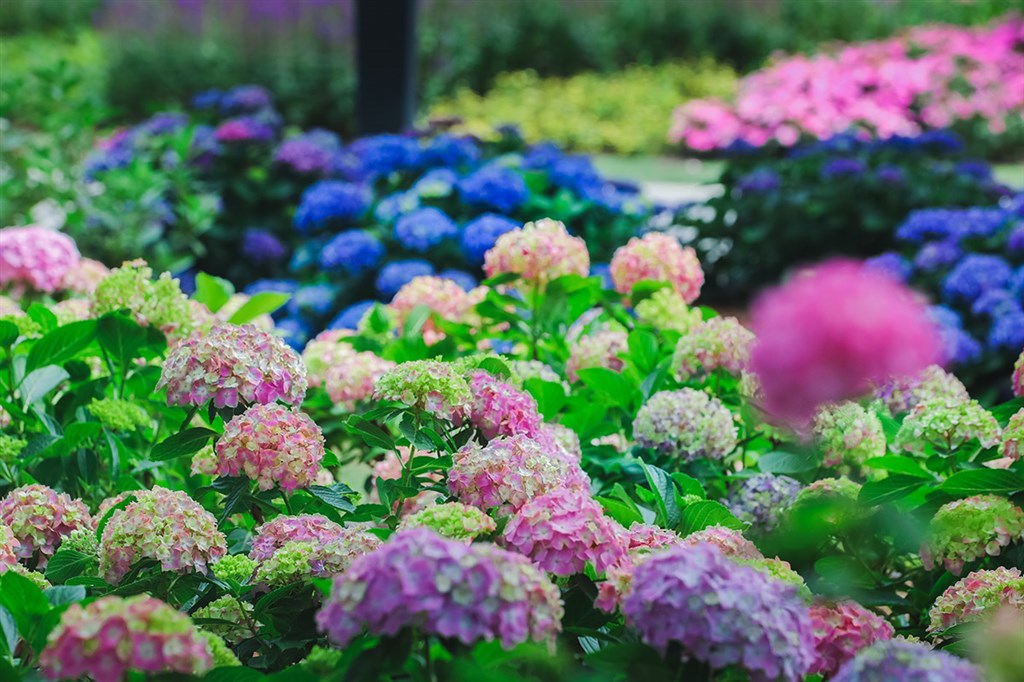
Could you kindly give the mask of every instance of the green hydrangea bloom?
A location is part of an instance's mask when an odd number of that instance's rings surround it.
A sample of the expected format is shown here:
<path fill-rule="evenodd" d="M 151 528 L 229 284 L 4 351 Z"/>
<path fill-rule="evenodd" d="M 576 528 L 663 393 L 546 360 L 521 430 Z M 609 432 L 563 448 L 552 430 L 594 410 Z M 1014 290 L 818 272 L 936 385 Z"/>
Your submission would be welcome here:
<path fill-rule="evenodd" d="M 830 467 L 842 467 L 859 468 L 866 460 L 886 455 L 887 445 L 882 424 L 877 414 L 852 401 L 824 406 L 814 417 L 813 431 L 817 441 L 824 452 L 824 465 Z"/>
<path fill-rule="evenodd" d="M 1024 511 L 1005 498 L 997 495 L 980 495 L 948 503 L 939 508 L 931 520 L 927 539 L 921 550 L 921 558 L 926 569 L 931 570 L 936 565 L 944 565 L 946 569 L 955 575 L 961 575 L 965 564 L 986 556 L 998 556 L 1004 547 L 1014 542 L 1024 539 Z"/>
<path fill-rule="evenodd" d="M 797 587 L 800 596 L 809 603 L 813 595 L 800 574 L 791 568 L 789 562 L 776 558 L 733 558 L 734 562 L 741 565 L 748 566 L 779 581 Z"/>
<path fill-rule="evenodd" d="M 635 310 L 639 322 L 659 329 L 678 332 L 684 334 L 689 332 L 702 322 L 702 312 L 697 308 L 691 308 L 672 288 L 666 287 L 658 290 L 635 306 Z"/>
<path fill-rule="evenodd" d="M 940 450 L 949 451 L 955 449 L 976 438 L 984 448 L 999 445 L 1001 430 L 995 417 L 974 400 L 940 398 L 920 403 L 914 407 L 904 420 L 896 436 L 895 443 L 896 448 L 914 453 L 921 453 L 926 444 Z"/>
<path fill-rule="evenodd" d="M 140 325 L 157 327 L 165 333 L 180 337 L 192 332 L 193 322 L 188 299 L 181 290 L 178 281 L 165 272 L 153 281 L 153 271 L 143 261 L 132 261 L 115 269 L 99 283 L 93 296 L 94 311 L 97 316 L 123 309 L 130 310 Z"/>
<path fill-rule="evenodd" d="M 93 399 L 87 406 L 89 411 L 104 426 L 114 431 L 134 431 L 142 429 L 150 425 L 151 420 L 147 412 L 140 406 L 126 400 L 109 398 Z"/>
<path fill-rule="evenodd" d="M 65 537 L 61 545 L 60 549 L 77 551 L 90 556 L 98 557 L 99 553 L 99 542 L 96 536 L 96 530 L 87 527 L 73 530 L 69 535 Z"/>
<path fill-rule="evenodd" d="M 466 541 L 471 541 L 481 536 L 496 531 L 496 522 L 477 508 L 457 502 L 450 502 L 431 506 L 403 518 L 399 526 L 399 529 L 423 527 L 430 528 L 445 537 Z"/>
<path fill-rule="evenodd" d="M 858 498 L 861 488 L 859 484 L 845 477 L 829 478 L 820 479 L 803 488 L 796 496 L 793 506 L 817 502 L 823 500 L 835 499 L 855 502 Z"/>
<path fill-rule="evenodd" d="M 27 446 L 27 441 L 16 437 L 5 434 L 0 434 L 0 461 L 7 462 L 15 460 L 20 453 Z"/>
<path fill-rule="evenodd" d="M 254 609 L 252 604 L 240 600 L 232 596 L 222 596 L 192 613 L 194 619 L 211 619 L 227 622 L 205 623 L 198 624 L 202 629 L 230 642 L 236 643 L 255 635 L 252 626 Z"/>
<path fill-rule="evenodd" d="M 28 569 L 21 564 L 17 563 L 7 568 L 28 579 L 37 587 L 41 590 L 49 589 L 52 585 L 45 577 L 42 573 Z"/>
<path fill-rule="evenodd" d="M 381 376 L 376 383 L 375 397 L 380 400 L 394 400 L 416 407 L 443 419 L 460 419 L 467 415 L 473 402 L 469 384 L 458 368 L 451 364 L 437 361 L 423 360 L 402 363 Z"/>
<path fill-rule="evenodd" d="M 20 335 L 26 337 L 33 337 L 40 336 L 42 332 L 42 327 L 33 319 L 27 315 L 5 315 L 0 317 L 0 321 L 6 321 L 14 324 L 17 328 Z"/>
<path fill-rule="evenodd" d="M 226 555 L 214 564 L 213 570 L 215 575 L 222 580 L 231 580 L 240 584 L 246 584 L 252 576 L 256 568 L 256 562 L 244 554 Z"/>
<path fill-rule="evenodd" d="M 197 630 L 198 635 L 206 641 L 210 652 L 214 668 L 231 667 L 241 666 L 241 663 L 237 657 L 222 638 L 211 632 L 202 630 Z"/>

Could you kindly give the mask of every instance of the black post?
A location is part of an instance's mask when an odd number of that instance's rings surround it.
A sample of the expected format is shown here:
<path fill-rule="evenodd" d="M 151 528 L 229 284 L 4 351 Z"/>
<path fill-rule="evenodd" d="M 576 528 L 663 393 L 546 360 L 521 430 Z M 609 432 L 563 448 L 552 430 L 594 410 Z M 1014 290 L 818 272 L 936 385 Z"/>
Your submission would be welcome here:
<path fill-rule="evenodd" d="M 358 73 L 357 108 L 359 132 L 365 134 L 403 131 L 411 126 L 415 112 L 415 78 L 417 53 L 415 28 L 417 0 L 357 0 L 356 13 L 357 68 Z"/>

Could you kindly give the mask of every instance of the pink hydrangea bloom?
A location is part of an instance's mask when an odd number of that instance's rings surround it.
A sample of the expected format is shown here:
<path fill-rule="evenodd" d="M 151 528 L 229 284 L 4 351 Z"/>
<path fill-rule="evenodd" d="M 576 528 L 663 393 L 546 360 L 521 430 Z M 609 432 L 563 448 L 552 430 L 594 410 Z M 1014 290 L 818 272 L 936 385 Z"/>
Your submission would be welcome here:
<path fill-rule="evenodd" d="M 258 564 L 254 581 L 262 586 L 277 587 L 314 578 L 328 578 L 344 573 L 355 559 L 380 547 L 382 541 L 373 534 L 361 529 L 343 528 L 337 536 L 324 539 L 294 540 L 288 542 Z"/>
<path fill-rule="evenodd" d="M 626 551 L 621 535 L 621 529 L 605 515 L 601 506 L 582 492 L 569 493 L 563 490 L 555 490 L 528 501 L 511 519 L 503 532 L 504 545 L 528 557 L 546 571 L 559 575 L 572 575 L 582 572 L 589 561 L 598 572 L 603 572 L 625 559 Z"/>
<path fill-rule="evenodd" d="M 682 538 L 673 531 L 663 529 L 659 527 L 641 523 L 635 521 L 627 530 L 625 534 L 627 551 L 631 553 L 642 551 L 662 548 L 682 543 Z"/>
<path fill-rule="evenodd" d="M 1024 396 L 1024 351 L 1023 349 L 1014 366 L 1014 371 L 1012 377 L 1012 385 L 1014 395 L 1019 397 Z"/>
<path fill-rule="evenodd" d="M 762 554 L 753 543 L 748 540 L 738 531 L 718 525 L 714 525 L 690 534 L 683 538 L 682 544 L 689 546 L 705 543 L 714 545 L 726 556 L 741 559 L 759 559 L 764 558 Z"/>
<path fill-rule="evenodd" d="M 485 255 L 484 270 L 488 277 L 494 277 L 500 274 L 511 273 L 519 275 L 521 279 L 515 286 L 526 289 L 545 288 L 549 281 L 568 274 L 589 275 L 590 260 L 585 241 L 570 235 L 562 222 L 549 219 L 524 224 L 523 228 L 504 233 L 496 240 L 495 244 Z"/>
<path fill-rule="evenodd" d="M 572 345 L 569 358 L 566 365 L 566 375 L 572 383 L 579 379 L 578 374 L 579 370 L 599 367 L 621 372 L 625 364 L 620 355 L 628 351 L 627 333 L 618 331 L 608 330 L 595 333 L 581 338 Z"/>
<path fill-rule="evenodd" d="M 185 493 L 158 487 L 136 493 L 136 500 L 123 509 L 114 512 L 110 517 L 101 537 L 99 570 L 104 579 L 113 584 L 118 584 L 134 563 L 142 559 L 154 559 L 160 563 L 162 570 L 181 573 L 192 572 L 207 572 L 209 567 L 226 554 L 226 539 L 218 528 L 216 518 Z"/>
<path fill-rule="evenodd" d="M 1007 466 L 1021 457 L 1024 452 L 1024 407 L 1012 415 L 1002 433 L 1002 443 L 1000 447 L 1000 453 L 1007 461 Z"/>
<path fill-rule="evenodd" d="M 542 423 L 536 439 L 546 446 L 550 445 L 561 449 L 569 460 L 576 463 L 580 462 L 582 458 L 582 447 L 578 434 L 573 430 L 560 424 L 552 423 Z"/>
<path fill-rule="evenodd" d="M 534 439 L 538 439 L 542 420 L 535 399 L 530 394 L 494 377 L 485 371 L 479 370 L 470 374 L 470 389 L 474 397 L 469 420 L 487 440 L 500 436 L 523 435 Z"/>
<path fill-rule="evenodd" d="M 732 317 L 715 317 L 700 323 L 679 338 L 673 356 L 673 368 L 677 377 L 682 381 L 709 374 L 718 368 L 738 376 L 749 368 L 750 351 L 755 339 L 753 334 Z"/>
<path fill-rule="evenodd" d="M 1005 547 L 1016 541 L 1024 540 L 1024 511 L 1005 497 L 992 494 L 975 496 L 956 500 L 940 507 L 930 521 L 928 535 L 920 550 L 923 566 L 930 571 L 937 565 L 943 565 L 951 574 L 960 575 L 963 571 L 965 564 L 987 556 L 999 556 Z"/>
<path fill-rule="evenodd" d="M 61 289 L 85 295 L 93 294 L 98 284 L 110 273 L 109 268 L 99 261 L 83 257 L 77 264 L 66 271 L 62 281 Z"/>
<path fill-rule="evenodd" d="M 156 390 L 167 388 L 169 405 L 202 405 L 211 400 L 216 407 L 235 407 L 240 404 L 266 404 L 281 400 L 290 404 L 300 404 L 306 393 L 306 373 L 298 355 L 281 340 L 252 326 L 221 325 L 204 334 L 195 334 L 174 348 L 165 360 Z"/>
<path fill-rule="evenodd" d="M 578 464 L 572 463 L 559 453 L 537 441 L 521 435 L 509 437 L 497 437 L 484 446 L 470 442 L 453 455 L 453 462 L 448 479 L 448 487 L 454 497 L 463 502 L 485 510 L 500 506 L 505 511 L 516 512 L 532 499 L 552 491 L 589 490 L 589 480 Z"/>
<path fill-rule="evenodd" d="M 349 353 L 339 353 L 334 359 L 334 363 L 327 369 L 323 382 L 323 386 L 328 395 L 334 403 L 351 412 L 357 403 L 368 399 L 372 396 L 377 379 L 396 366 L 394 362 L 381 358 L 369 351 L 358 352 L 353 350 Z"/>
<path fill-rule="evenodd" d="M 475 303 L 474 299 L 456 283 L 450 279 L 433 276 L 419 276 L 404 285 L 395 295 L 388 307 L 393 312 L 396 325 L 402 330 L 411 311 L 418 306 L 425 306 L 435 313 L 442 319 L 453 322 L 462 322 Z M 423 338 L 429 346 L 443 339 L 445 335 L 432 320 L 428 319 L 422 327 Z"/>
<path fill-rule="evenodd" d="M 766 409 L 777 417 L 805 424 L 819 405 L 857 397 L 868 392 L 872 385 L 893 376 L 914 375 L 942 357 L 938 330 L 928 316 L 924 305 L 911 291 L 889 277 L 851 261 L 833 261 L 801 273 L 781 287 L 763 294 L 753 305 L 753 327 L 756 338 L 751 357 L 752 368 L 760 380 Z"/>
<path fill-rule="evenodd" d="M 1002 606 L 1009 606 L 1024 610 L 1024 578 L 1018 568 L 998 567 L 994 569 L 974 571 L 947 589 L 938 598 L 929 612 L 930 623 L 929 631 L 934 633 L 965 623 L 979 620 L 990 611 L 994 611 Z"/>
<path fill-rule="evenodd" d="M 356 352 L 354 348 L 343 340 L 354 335 L 353 330 L 340 329 L 336 330 L 326 330 L 322 332 L 306 344 L 302 354 L 302 359 L 307 369 L 307 376 L 309 387 L 313 388 L 321 386 L 325 379 L 328 369 L 339 364 L 339 362 Z"/>
<path fill-rule="evenodd" d="M 289 542 L 325 542 L 340 537 L 344 531 L 343 527 L 321 515 L 301 515 L 297 516 L 279 516 L 257 528 L 249 555 L 255 562 L 264 561 Z"/>
<path fill-rule="evenodd" d="M 686 303 L 692 303 L 698 297 L 705 278 L 694 248 L 682 247 L 677 239 L 660 232 L 651 232 L 641 237 L 634 237 L 616 250 L 610 264 L 610 271 L 616 291 L 629 296 L 637 282 L 648 281 L 667 282 Z"/>
<path fill-rule="evenodd" d="M 873 396 L 894 416 L 910 412 L 919 403 L 945 398 L 956 401 L 970 401 L 970 395 L 963 383 L 956 377 L 936 365 L 931 365 L 916 376 L 892 378 L 874 389 Z"/>
<path fill-rule="evenodd" d="M 43 569 L 65 537 L 74 530 L 91 526 L 90 514 L 84 503 L 41 484 L 32 484 L 14 489 L 0 502 L 0 522 L 10 528 L 17 542 L 15 553 L 20 559 L 29 559 L 38 552 L 37 568 Z"/>
<path fill-rule="evenodd" d="M 0 574 L 18 562 L 18 558 L 16 553 L 19 543 L 10 527 L 4 523 L 0 523 Z"/>
<path fill-rule="evenodd" d="M 51 679 L 76 679 L 88 677 L 96 682 L 121 682 L 129 670 L 149 673 L 170 672 L 203 675 L 213 664 L 209 646 L 189 617 L 160 600 L 144 595 L 131 597 L 105 596 L 87 605 L 73 604 L 62 614 L 59 624 L 50 634 L 40 658 L 40 665 L 45 675 Z"/>
<path fill-rule="evenodd" d="M 54 293 L 62 288 L 65 275 L 79 263 L 80 256 L 74 241 L 63 233 L 35 226 L 22 227 L 8 227 L 0 230 L 0 286 L 11 285 L 17 290 L 25 287 L 45 293 Z"/>
<path fill-rule="evenodd" d="M 215 447 L 218 463 L 216 474 L 220 476 L 244 476 L 257 482 L 260 491 L 276 487 L 288 492 L 313 485 L 325 452 L 325 441 L 320 428 L 305 414 L 295 409 L 272 404 L 253 406 L 227 423 L 223 435 L 218 439 Z"/>
<path fill-rule="evenodd" d="M 817 602 L 809 608 L 815 643 L 815 661 L 808 673 L 820 674 L 827 678 L 835 674 L 844 663 L 852 658 L 861 650 L 878 641 L 891 639 L 894 635 L 894 628 L 884 619 L 854 601 L 843 601 L 835 603 Z"/>

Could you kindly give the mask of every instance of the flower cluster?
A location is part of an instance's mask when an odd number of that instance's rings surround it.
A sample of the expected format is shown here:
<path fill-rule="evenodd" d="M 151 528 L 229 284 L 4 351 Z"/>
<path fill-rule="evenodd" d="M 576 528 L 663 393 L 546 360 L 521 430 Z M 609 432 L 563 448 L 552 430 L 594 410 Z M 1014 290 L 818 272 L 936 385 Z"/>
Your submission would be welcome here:
<path fill-rule="evenodd" d="M 610 264 L 610 270 L 616 291 L 626 295 L 631 294 L 634 286 L 642 281 L 666 282 L 688 304 L 697 299 L 704 281 L 704 275 L 695 252 L 691 247 L 682 247 L 676 239 L 664 233 L 652 232 L 640 237 L 632 238 L 615 252 Z"/>
<path fill-rule="evenodd" d="M 90 513 L 84 503 L 41 484 L 31 484 L 10 491 L 0 502 L 0 524 L 8 526 L 16 541 L 15 554 L 22 559 L 29 559 L 38 552 L 38 567 L 45 568 L 49 558 L 54 554 L 64 538 L 74 530 L 89 527 L 91 523 Z"/>
<path fill-rule="evenodd" d="M 427 528 L 399 531 L 379 549 L 357 559 L 346 572 L 335 580 L 330 596 L 317 616 L 317 623 L 336 647 L 344 647 L 365 628 L 372 634 L 395 635 L 403 628 L 414 626 L 424 633 L 456 639 L 469 646 L 480 640 L 499 640 L 506 649 L 526 641 L 551 642 L 561 627 L 562 607 L 557 588 L 525 557 L 484 544 L 471 544 L 443 538 Z"/>
<path fill-rule="evenodd" d="M 470 413 L 473 401 L 468 382 L 453 366 L 443 362 L 426 360 L 401 363 L 380 376 L 375 385 L 374 397 L 379 400 L 395 400 L 424 411 L 439 418 L 459 422 Z"/>
<path fill-rule="evenodd" d="M 229 642 L 236 643 L 255 635 L 253 627 L 254 620 L 253 616 L 254 610 L 253 605 L 230 595 L 226 595 L 216 599 L 193 613 L 193 619 L 207 619 L 218 622 L 203 623 L 199 626 L 205 630 Z"/>
<path fill-rule="evenodd" d="M 140 406 L 127 400 L 110 398 L 99 398 L 91 400 L 87 406 L 90 413 L 105 427 L 114 431 L 134 431 L 148 427 L 152 421 L 148 413 Z"/>
<path fill-rule="evenodd" d="M 65 277 L 80 263 L 80 256 L 74 241 L 68 236 L 56 231 L 34 226 L 22 227 L 8 227 L 0 230 L 0 286 L 9 286 L 22 291 L 26 288 L 45 293 L 53 293 L 65 288 Z"/>
<path fill-rule="evenodd" d="M 927 645 L 896 638 L 877 642 L 862 650 L 853 659 L 843 664 L 831 682 L 882 682 L 896 680 L 927 680 L 931 682 L 982 682 L 983 678 L 979 669 L 970 663 L 944 651 L 934 650 Z"/>
<path fill-rule="evenodd" d="M 913 408 L 903 421 L 895 440 L 895 448 L 919 453 L 925 444 L 946 451 L 951 451 L 975 439 L 984 447 L 993 447 L 1000 442 L 1001 430 L 995 417 L 974 400 L 935 399 L 920 403 Z"/>
<path fill-rule="evenodd" d="M 740 558 L 732 557 L 733 561 L 740 565 L 749 567 L 773 579 L 796 588 L 802 599 L 806 602 L 810 602 L 812 594 L 802 576 L 787 562 L 778 558 Z"/>
<path fill-rule="evenodd" d="M 591 264 L 586 244 L 582 239 L 570 235 L 563 223 L 548 218 L 534 222 L 528 223 L 520 229 L 509 231 L 498 237 L 493 247 L 485 255 L 484 270 L 488 278 L 507 273 L 518 275 L 521 279 L 520 286 L 543 289 L 550 280 L 569 274 L 587 276 Z"/>
<path fill-rule="evenodd" d="M 638 412 L 633 424 L 633 435 L 639 445 L 656 449 L 663 454 L 688 461 L 701 457 L 720 459 L 726 456 L 736 447 L 738 432 L 731 413 L 720 401 L 704 392 L 686 388 L 673 391 L 662 391 L 653 395 Z"/>
<path fill-rule="evenodd" d="M 153 326 L 174 337 L 187 336 L 193 329 L 193 314 L 187 298 L 182 292 L 178 281 L 165 271 L 154 281 L 152 269 L 142 261 L 132 261 L 112 270 L 97 286 L 92 297 L 93 310 L 96 316 L 124 309 L 130 310 L 136 321 L 143 326 Z"/>
<path fill-rule="evenodd" d="M 325 272 L 336 272 L 341 271 L 353 276 L 361 275 L 377 267 L 386 253 L 383 243 L 375 236 L 366 230 L 350 230 L 341 233 L 330 240 L 322 249 L 319 256 L 319 265 Z"/>
<path fill-rule="evenodd" d="M 345 225 L 356 220 L 369 208 L 371 197 L 369 190 L 363 186 L 340 181 L 326 180 L 311 185 L 303 194 L 294 218 L 295 229 L 302 233 L 312 233 L 333 225 Z"/>
<path fill-rule="evenodd" d="M 1024 408 L 1023 408 L 1010 417 L 1006 426 L 1003 430 L 1000 452 L 1003 457 L 1012 462 L 1020 458 L 1024 453 Z"/>
<path fill-rule="evenodd" d="M 456 283 L 450 279 L 433 276 L 420 276 L 413 279 L 400 288 L 388 307 L 395 313 L 395 322 L 398 328 L 402 329 L 412 310 L 418 306 L 424 306 L 444 320 L 455 322 L 461 322 L 474 303 L 473 298 Z M 423 338 L 430 345 L 444 338 L 444 333 L 438 329 L 432 320 L 427 320 L 422 327 Z"/>
<path fill-rule="evenodd" d="M 486 253 L 493 247 L 500 236 L 506 233 L 519 228 L 518 224 L 503 216 L 490 213 L 486 213 L 464 225 L 461 240 L 461 247 L 468 260 L 475 264 L 483 263 Z"/>
<path fill-rule="evenodd" d="M 445 213 L 435 207 L 428 207 L 415 210 L 398 218 L 395 224 L 395 237 L 402 246 L 412 251 L 422 253 L 446 240 L 456 237 L 459 233 L 459 228 Z"/>
<path fill-rule="evenodd" d="M 893 378 L 875 388 L 874 397 L 894 416 L 908 413 L 919 403 L 942 399 L 953 401 L 963 401 L 971 399 L 967 389 L 959 379 L 936 365 L 932 365 L 916 376 Z"/>
<path fill-rule="evenodd" d="M 799 482 L 786 476 L 777 476 L 767 473 L 762 473 L 742 479 L 726 500 L 726 504 L 736 517 L 751 524 L 754 532 L 765 534 L 770 532 L 777 527 L 784 513 L 802 487 Z"/>
<path fill-rule="evenodd" d="M 279 516 L 256 529 L 256 533 L 248 558 L 258 562 L 267 560 L 289 542 L 308 542 L 325 543 L 341 536 L 344 530 L 342 526 L 320 515 L 302 515 L 298 516 Z"/>
<path fill-rule="evenodd" d="M 735 564 L 710 545 L 701 544 L 691 547 L 678 547 L 653 555 L 636 568 L 631 591 L 625 597 L 623 608 L 627 623 L 637 630 L 642 640 L 665 654 L 672 643 L 681 645 L 684 656 L 702 661 L 716 670 L 735 665 L 743 669 L 756 681 L 781 680 L 802 680 L 814 662 L 814 640 L 808 610 L 793 587 L 770 578 L 753 569 Z"/>
<path fill-rule="evenodd" d="M 682 543 L 687 546 L 695 546 L 701 544 L 708 544 L 713 545 L 725 556 L 736 559 L 756 560 L 764 557 L 754 544 L 743 536 L 739 531 L 718 525 L 714 525 L 690 534 L 683 538 Z"/>
<path fill-rule="evenodd" d="M 583 369 L 598 368 L 603 368 L 618 372 L 622 370 L 625 363 L 620 356 L 628 351 L 627 335 L 623 331 L 607 330 L 581 337 L 572 347 L 566 367 L 566 375 L 571 382 L 575 382 L 579 380 L 578 372 Z"/>
<path fill-rule="evenodd" d="M 0 572 L 4 571 L 18 563 L 18 557 L 16 553 L 19 543 L 10 527 L 6 523 L 0 522 Z"/>
<path fill-rule="evenodd" d="M 974 571 L 944 591 L 935 602 L 929 612 L 929 631 L 934 632 L 945 630 L 960 624 L 981 619 L 987 612 L 995 610 L 1004 605 L 1020 608 L 1024 608 L 1024 580 L 1019 569 L 999 567 L 994 569 Z"/>
<path fill-rule="evenodd" d="M 819 409 L 814 418 L 813 427 L 815 437 L 825 453 L 823 464 L 829 467 L 845 466 L 859 469 L 867 459 L 885 456 L 887 445 L 883 427 L 878 415 L 853 402 L 846 401 L 836 404 L 829 404 Z"/>
<path fill-rule="evenodd" d="M 755 340 L 753 334 L 732 317 L 715 317 L 695 325 L 683 334 L 677 343 L 673 357 L 673 368 L 676 375 L 681 381 L 708 374 L 717 369 L 721 369 L 737 376 L 748 368 L 751 348 Z"/>
<path fill-rule="evenodd" d="M 240 404 L 266 404 L 281 400 L 290 404 L 300 404 L 306 392 L 306 372 L 297 354 L 279 339 L 252 326 L 221 325 L 202 335 L 194 335 L 174 348 L 164 362 L 157 390 L 167 387 L 169 405 L 202 405 L 211 400 L 216 407 L 235 407 Z"/>
<path fill-rule="evenodd" d="M 981 495 L 949 502 L 938 509 L 931 521 L 927 538 L 921 549 L 921 558 L 926 569 L 931 570 L 936 564 L 945 566 L 947 570 L 955 575 L 960 575 L 966 564 L 983 557 L 999 555 L 1004 547 L 1015 541 L 1024 539 L 1024 511 L 1005 498 L 994 495 Z"/>
<path fill-rule="evenodd" d="M 449 502 L 428 506 L 419 511 L 403 517 L 399 525 L 399 529 L 426 527 L 433 530 L 443 537 L 470 542 L 480 537 L 494 532 L 497 526 L 495 521 L 477 508 L 457 502 Z"/>
<path fill-rule="evenodd" d="M 485 371 L 479 370 L 471 374 L 469 380 L 473 401 L 468 421 L 475 426 L 487 440 L 502 436 L 522 435 L 536 440 L 539 436 L 542 422 L 535 399 L 530 394 L 494 377 Z"/>
<path fill-rule="evenodd" d="M 810 606 L 810 615 L 815 641 L 815 661 L 809 672 L 827 677 L 834 675 L 843 664 L 850 660 L 860 651 L 878 641 L 889 640 L 894 636 L 894 629 L 887 621 L 853 601 L 841 601 L 836 603 L 818 602 Z"/>
<path fill-rule="evenodd" d="M 702 323 L 702 315 L 699 308 L 691 308 L 670 288 L 661 288 L 654 292 L 648 297 L 636 303 L 634 308 L 639 322 L 662 330 L 675 331 L 681 334 L 686 334 Z"/>
<path fill-rule="evenodd" d="M 328 578 L 344 573 L 356 558 L 377 549 L 382 543 L 376 536 L 363 530 L 342 529 L 338 534 L 330 537 L 307 540 L 290 540 L 258 563 L 254 583 L 276 587 L 313 578 Z"/>
<path fill-rule="evenodd" d="M 159 600 L 145 595 L 131 597 L 105 596 L 87 605 L 73 604 L 62 614 L 59 623 L 50 634 L 40 657 L 40 667 L 50 679 L 76 679 L 87 676 L 96 682 L 121 682 L 129 670 L 147 673 L 172 672 L 201 675 L 211 668 L 213 663 L 208 645 L 188 616 Z"/>
<path fill-rule="evenodd" d="M 244 554 L 237 554 L 233 555 L 225 555 L 216 562 L 213 567 L 214 574 L 219 578 L 223 580 L 230 580 L 242 585 L 247 583 L 254 574 L 256 567 L 256 562 Z"/>
<path fill-rule="evenodd" d="M 269 490 L 276 487 L 288 492 L 311 485 L 315 480 L 324 455 L 325 441 L 320 428 L 305 414 L 295 409 L 274 404 L 264 405 L 257 404 L 225 424 L 224 434 L 216 442 L 217 476 L 244 476 L 256 482 L 260 490 Z"/>
<path fill-rule="evenodd" d="M 381 358 L 369 351 L 358 352 L 350 349 L 345 352 L 338 353 L 332 364 L 327 370 L 323 382 L 324 389 L 333 402 L 349 410 L 353 409 L 356 403 L 367 399 L 372 395 L 376 381 L 387 372 L 395 367 L 395 363 Z"/>
<path fill-rule="evenodd" d="M 110 584 L 118 584 L 135 562 L 145 558 L 159 561 L 162 570 L 183 573 L 195 571 L 205 573 L 218 559 L 226 554 L 226 539 L 218 528 L 216 518 L 185 493 L 157 487 L 151 490 L 137 492 L 135 501 L 110 516 L 100 539 L 100 573 Z"/>

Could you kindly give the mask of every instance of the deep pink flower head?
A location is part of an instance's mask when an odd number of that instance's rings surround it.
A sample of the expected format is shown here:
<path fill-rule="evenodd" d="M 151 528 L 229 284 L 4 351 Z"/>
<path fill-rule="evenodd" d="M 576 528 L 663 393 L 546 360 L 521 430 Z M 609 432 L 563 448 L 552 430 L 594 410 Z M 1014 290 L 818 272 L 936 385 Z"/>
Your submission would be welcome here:
<path fill-rule="evenodd" d="M 202 405 L 211 399 L 216 407 L 235 407 L 241 404 L 272 403 L 278 400 L 291 404 L 300 404 L 306 393 L 306 371 L 298 355 L 280 339 L 250 325 L 240 326 L 226 324 L 214 328 L 207 334 L 196 333 L 173 349 L 165 360 L 157 390 L 167 387 L 168 405 Z"/>
<path fill-rule="evenodd" d="M 914 375 L 941 359 L 941 343 L 937 328 L 928 318 L 924 304 L 910 290 L 882 273 L 872 271 L 857 262 L 837 260 L 800 273 L 781 287 L 763 294 L 753 305 L 753 328 L 756 338 L 751 357 L 752 370 L 758 375 L 769 414 L 801 424 L 806 423 L 820 404 L 854 398 L 869 392 L 873 383 L 881 383 L 890 377 Z"/>
<path fill-rule="evenodd" d="M 861 650 L 878 641 L 890 639 L 894 636 L 894 628 L 884 619 L 853 601 L 843 601 L 836 603 L 817 602 L 810 607 L 810 613 L 815 643 L 815 660 L 809 674 L 821 674 L 827 678 L 833 675 L 847 661 L 851 659 Z"/>
<path fill-rule="evenodd" d="M 300 515 L 298 516 L 279 516 L 257 528 L 249 555 L 254 561 L 264 561 L 289 542 L 295 541 L 324 543 L 342 536 L 344 532 L 343 527 L 321 515 Z"/>
<path fill-rule="evenodd" d="M 335 578 L 331 594 L 316 618 L 319 628 L 327 633 L 333 645 L 344 647 L 364 630 L 376 635 L 394 635 L 404 628 L 415 627 L 422 633 L 456 639 L 469 646 L 481 640 L 498 640 L 506 650 L 529 640 L 551 644 L 561 628 L 562 606 L 558 590 L 545 574 L 524 557 L 481 542 L 470 544 L 442 537 L 431 530 L 418 528 L 399 531 L 378 549 L 356 559 L 345 573 Z"/>
<path fill-rule="evenodd" d="M 64 538 L 74 530 L 91 527 L 90 513 L 84 503 L 63 493 L 58 493 L 45 485 L 33 484 L 11 490 L 0 503 L 0 524 L 6 524 L 13 533 L 16 543 L 15 554 L 22 559 L 27 559 L 39 552 L 37 568 L 45 568 L 49 558 L 54 554 Z"/>
<path fill-rule="evenodd" d="M 485 438 L 490 439 L 501 436 L 523 435 L 535 439 L 539 438 L 542 420 L 535 399 L 528 392 L 518 389 L 482 370 L 477 370 L 470 375 L 470 388 L 473 395 L 473 401 L 469 420 L 481 433 Z"/>
<path fill-rule="evenodd" d="M 89 678 L 97 682 L 121 682 L 129 670 L 149 673 L 170 672 L 201 675 L 213 666 L 209 645 L 188 616 L 160 600 L 144 595 L 131 597 L 105 596 L 87 605 L 73 604 L 61 615 L 60 623 L 50 634 L 40 658 L 40 666 L 47 678 L 54 680 Z"/>
<path fill-rule="evenodd" d="M 677 239 L 660 232 L 651 232 L 641 237 L 634 237 L 616 250 L 610 264 L 610 272 L 617 292 L 629 295 L 636 283 L 647 280 L 668 283 L 687 304 L 697 299 L 704 281 L 704 275 L 694 249 L 690 247 L 682 247 Z"/>
<path fill-rule="evenodd" d="M 11 284 L 17 287 L 27 287 L 41 292 L 52 293 L 62 288 L 65 274 L 79 264 L 80 256 L 74 241 L 63 233 L 35 226 L 23 227 L 10 227 L 0 230 L 0 287 Z"/>
<path fill-rule="evenodd" d="M 626 550 L 621 527 L 604 515 L 602 507 L 585 493 L 576 491 L 555 490 L 527 502 L 507 523 L 503 536 L 505 546 L 530 558 L 539 566 L 548 572 L 564 576 L 582 573 L 588 562 L 600 573 L 626 559 Z"/>
<path fill-rule="evenodd" d="M 526 224 L 522 228 L 510 231 L 499 236 L 494 245 L 485 255 L 484 271 L 489 278 L 500 274 L 511 273 L 519 275 L 522 279 L 514 285 L 524 289 L 545 288 L 548 281 L 570 274 L 585 276 L 589 273 L 590 263 L 589 254 L 584 240 L 570 235 L 563 223 L 550 219 L 544 219 Z"/>
<path fill-rule="evenodd" d="M 740 559 L 760 559 L 764 558 L 762 554 L 752 542 L 747 539 L 738 531 L 718 525 L 714 525 L 688 535 L 682 540 L 682 544 L 693 546 L 704 543 L 711 544 L 718 548 L 725 556 Z"/>
<path fill-rule="evenodd" d="M 315 482 L 325 450 L 325 442 L 321 430 L 312 419 L 300 411 L 275 404 L 265 405 L 257 404 L 230 420 L 215 446 L 217 461 L 216 476 L 244 476 L 257 482 L 260 490 L 269 490 L 275 486 L 286 492 L 308 487 Z"/>

